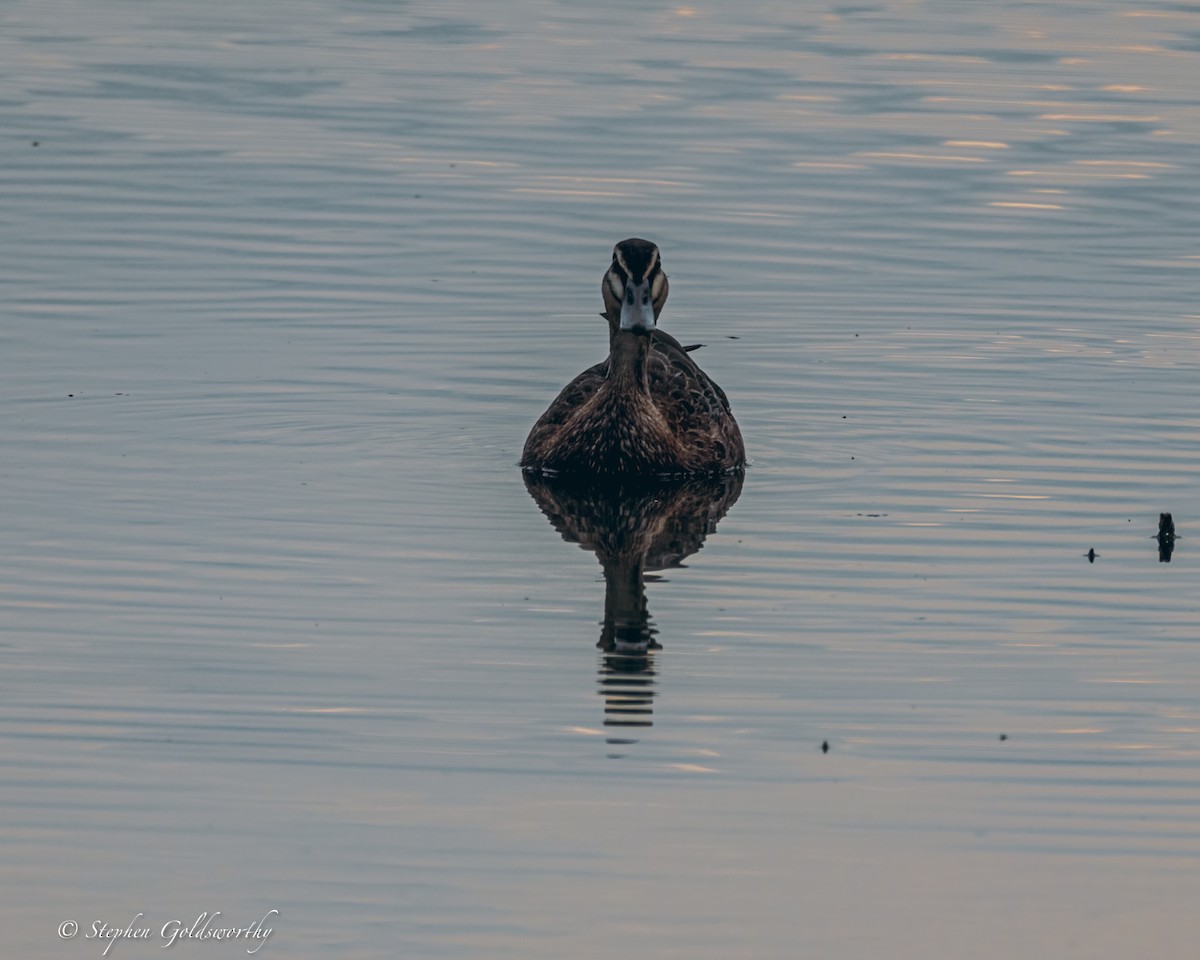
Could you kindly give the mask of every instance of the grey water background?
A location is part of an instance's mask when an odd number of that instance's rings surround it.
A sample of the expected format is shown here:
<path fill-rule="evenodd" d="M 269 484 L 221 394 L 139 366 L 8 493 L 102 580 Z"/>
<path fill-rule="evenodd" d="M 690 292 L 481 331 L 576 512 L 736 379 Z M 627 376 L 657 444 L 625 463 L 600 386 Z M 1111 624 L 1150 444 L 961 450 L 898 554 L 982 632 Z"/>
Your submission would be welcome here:
<path fill-rule="evenodd" d="M 155 940 L 116 943 L 110 957 L 156 956 L 161 925 L 209 911 L 240 927 L 279 909 L 262 956 L 287 957 L 1193 957 L 1200 930 L 1200 652 L 1197 648 L 1200 388 L 1200 4 L 1153 2 L 590 4 L 570 2 L 11 2 L 0 8 L 0 624 L 0 846 L 5 948 L 12 956 L 99 957 L 92 921 L 123 928 L 141 913 Z M 663 320 L 730 394 L 753 460 L 739 501 L 685 566 L 655 576 L 646 591 L 661 648 L 652 655 L 650 724 L 613 743 L 597 643 L 604 592 L 596 557 L 564 541 L 537 509 L 515 466 L 526 430 L 564 381 L 605 354 L 598 285 L 614 241 L 636 234 L 659 242 L 673 289 Z M 1153 535 L 1167 510 L 1183 535 L 1170 563 L 1160 563 Z M 188 942 L 173 953 L 242 956 L 245 944 Z"/>

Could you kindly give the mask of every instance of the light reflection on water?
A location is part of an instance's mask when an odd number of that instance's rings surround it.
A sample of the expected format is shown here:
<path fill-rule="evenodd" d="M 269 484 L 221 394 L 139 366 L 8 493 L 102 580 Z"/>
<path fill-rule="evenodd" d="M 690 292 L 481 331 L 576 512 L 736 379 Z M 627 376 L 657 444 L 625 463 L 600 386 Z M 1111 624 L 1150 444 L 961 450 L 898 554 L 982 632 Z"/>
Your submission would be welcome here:
<path fill-rule="evenodd" d="M 1198 503 L 1197 62 L 1200 13 L 1188 5 L 875 3 L 856 7 L 530 4 L 142 4 L 8 4 L 0 69 L 3 410 L 3 805 L 11 949 L 28 956 L 81 956 L 94 946 L 53 936 L 63 919 L 156 920 L 219 909 L 239 921 L 281 909 L 273 950 L 288 956 L 602 956 L 635 943 L 650 956 L 1191 956 L 1197 869 L 1196 559 L 1188 544 Z M 526 430 L 561 384 L 604 354 L 598 281 L 614 241 L 635 234 L 660 243 L 673 294 L 664 319 L 730 393 L 753 462 L 734 510 L 622 594 L 540 514 L 515 466 Z M 1169 564 L 1158 560 L 1159 513 L 1172 512 L 1182 534 Z M 616 620 L 647 641 L 644 658 L 618 650 Z"/>

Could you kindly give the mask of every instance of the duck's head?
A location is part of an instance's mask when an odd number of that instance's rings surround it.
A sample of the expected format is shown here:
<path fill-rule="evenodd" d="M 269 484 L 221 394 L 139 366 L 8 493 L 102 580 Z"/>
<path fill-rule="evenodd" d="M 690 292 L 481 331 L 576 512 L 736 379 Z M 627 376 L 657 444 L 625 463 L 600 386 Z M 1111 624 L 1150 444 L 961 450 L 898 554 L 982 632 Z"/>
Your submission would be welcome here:
<path fill-rule="evenodd" d="M 654 243 L 637 237 L 618 242 L 614 248 L 612 262 L 602 280 L 602 293 L 605 305 L 605 315 L 614 333 L 617 329 L 646 332 L 655 328 L 657 320 L 666 301 L 669 288 L 667 278 L 662 269 L 659 249 Z"/>

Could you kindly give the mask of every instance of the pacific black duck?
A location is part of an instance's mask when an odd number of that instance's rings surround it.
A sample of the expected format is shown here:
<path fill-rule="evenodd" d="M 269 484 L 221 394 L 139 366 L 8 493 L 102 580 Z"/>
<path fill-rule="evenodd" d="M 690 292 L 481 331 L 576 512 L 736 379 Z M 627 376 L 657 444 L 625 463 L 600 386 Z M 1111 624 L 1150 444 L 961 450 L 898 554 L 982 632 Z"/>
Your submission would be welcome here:
<path fill-rule="evenodd" d="M 744 444 L 726 396 L 676 340 L 657 326 L 669 289 L 657 245 L 635 237 L 616 244 L 612 261 L 601 283 L 610 334 L 609 358 L 580 374 L 567 385 L 529 432 L 520 465 L 530 471 L 598 476 L 683 476 L 740 472 L 745 466 Z"/>

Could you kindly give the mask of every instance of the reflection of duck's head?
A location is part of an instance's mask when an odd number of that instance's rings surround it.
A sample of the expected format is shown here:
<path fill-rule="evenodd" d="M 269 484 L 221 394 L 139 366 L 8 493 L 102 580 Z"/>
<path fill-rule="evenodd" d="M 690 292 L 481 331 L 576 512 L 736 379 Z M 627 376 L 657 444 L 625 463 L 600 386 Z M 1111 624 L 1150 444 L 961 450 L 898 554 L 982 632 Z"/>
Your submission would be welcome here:
<path fill-rule="evenodd" d="M 602 294 L 605 305 L 605 316 L 613 333 L 617 330 L 650 330 L 655 328 L 669 292 L 669 284 L 662 268 L 660 251 L 654 243 L 640 238 L 630 238 L 615 244 L 612 261 L 602 280 Z"/>

